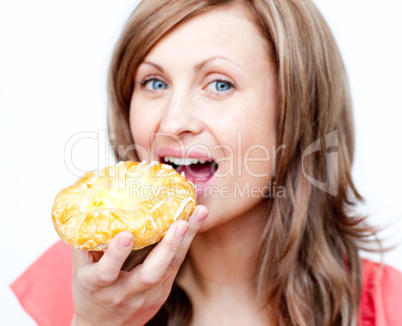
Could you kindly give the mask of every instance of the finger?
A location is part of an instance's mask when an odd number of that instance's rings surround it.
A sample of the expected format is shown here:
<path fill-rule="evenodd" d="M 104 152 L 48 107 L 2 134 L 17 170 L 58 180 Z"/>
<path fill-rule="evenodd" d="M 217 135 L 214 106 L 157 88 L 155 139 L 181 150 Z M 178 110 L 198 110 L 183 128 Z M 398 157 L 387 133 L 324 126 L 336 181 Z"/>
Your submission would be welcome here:
<path fill-rule="evenodd" d="M 198 205 L 193 213 L 189 219 L 189 229 L 178 251 L 172 260 L 169 266 L 168 271 L 174 271 L 174 274 L 176 274 L 186 255 L 194 238 L 200 227 L 207 217 L 208 215 L 208 209 L 202 205 Z"/>
<path fill-rule="evenodd" d="M 189 222 L 180 220 L 173 223 L 164 237 L 147 256 L 143 264 L 139 265 L 131 271 L 127 278 L 128 285 L 132 291 L 139 292 L 148 288 L 156 284 L 164 279 L 164 274 L 173 258 L 177 252 L 189 228 Z"/>
<path fill-rule="evenodd" d="M 133 248 L 133 236 L 131 232 L 123 231 L 116 235 L 111 241 L 106 251 L 98 262 L 87 268 L 86 273 L 87 280 L 94 285 L 98 287 L 104 287 L 114 282 L 117 278 L 120 272 L 121 267 Z"/>
<path fill-rule="evenodd" d="M 163 282 L 160 287 L 160 289 L 171 288 L 176 276 L 180 266 L 181 266 L 193 240 L 195 235 L 198 231 L 200 227 L 205 220 L 208 215 L 208 209 L 204 206 L 198 205 L 189 219 L 189 229 L 186 234 L 176 254 L 172 260 L 169 264 L 162 281 Z"/>

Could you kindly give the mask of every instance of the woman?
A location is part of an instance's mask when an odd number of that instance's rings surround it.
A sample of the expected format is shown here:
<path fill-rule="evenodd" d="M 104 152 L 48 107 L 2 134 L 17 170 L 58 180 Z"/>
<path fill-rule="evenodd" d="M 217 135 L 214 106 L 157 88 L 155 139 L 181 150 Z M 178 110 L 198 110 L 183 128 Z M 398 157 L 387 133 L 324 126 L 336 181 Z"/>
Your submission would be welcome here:
<path fill-rule="evenodd" d="M 188 222 L 175 222 L 162 241 L 154 247 L 131 253 L 133 236 L 125 231 L 115 237 L 105 254 L 74 250 L 74 325 L 299 325 L 400 325 L 402 316 L 390 306 L 401 294 L 396 282 L 402 283 L 402 275 L 385 265 L 380 283 L 375 283 L 378 266 L 359 257 L 358 249 L 368 249 L 368 237 L 377 234 L 353 209 L 362 199 L 351 179 L 354 145 L 352 113 L 346 73 L 334 39 L 319 12 L 309 0 L 255 0 L 249 1 L 201 0 L 143 0 L 132 14 L 121 36 L 114 55 L 110 72 L 109 130 L 116 135 L 114 142 L 117 160 L 156 160 L 173 164 L 178 171 L 185 171 L 188 179 L 197 182 L 198 205 Z M 189 166 L 189 158 L 202 160 Z"/>
<path fill-rule="evenodd" d="M 204 146 L 205 159 L 212 159 L 217 166 L 216 172 L 210 171 L 198 190 L 198 202 L 202 205 L 186 224 L 173 225 L 168 235 L 149 255 L 143 264 L 138 265 L 150 251 L 135 253 L 126 264 L 126 271 L 137 265 L 133 271 L 122 274 L 119 270 L 129 253 L 132 239 L 129 234 L 122 234 L 99 262 L 94 263 L 87 253 L 77 252 L 75 295 L 76 321 L 105 321 L 164 324 L 168 320 L 174 324 L 238 324 L 353 325 L 357 323 L 362 273 L 358 250 L 370 235 L 376 233 L 352 209 L 362 199 L 354 186 L 351 175 L 353 156 L 353 123 L 347 78 L 338 49 L 324 20 L 310 1 L 257 1 L 143 1 L 132 15 L 117 46 L 111 69 L 109 127 L 117 135 L 114 145 L 124 145 L 124 151 L 116 151 L 117 159 L 152 160 L 191 158 L 191 150 Z M 282 198 L 267 197 L 263 187 L 272 183 L 286 192 Z M 262 191 L 256 196 L 236 196 L 236 189 L 245 189 L 246 184 Z M 212 186 L 229 188 L 229 196 L 212 196 Z M 322 151 L 306 150 L 325 136 L 327 145 Z M 337 145 L 337 160 L 330 159 L 330 149 Z M 210 215 L 200 227 L 206 214 L 196 215 L 207 207 Z M 252 163 L 242 164 L 254 148 Z M 118 241 L 127 241 L 126 249 L 117 246 Z M 179 171 L 191 172 L 190 167 L 180 166 Z M 198 177 L 196 172 L 187 174 L 189 179 Z"/>

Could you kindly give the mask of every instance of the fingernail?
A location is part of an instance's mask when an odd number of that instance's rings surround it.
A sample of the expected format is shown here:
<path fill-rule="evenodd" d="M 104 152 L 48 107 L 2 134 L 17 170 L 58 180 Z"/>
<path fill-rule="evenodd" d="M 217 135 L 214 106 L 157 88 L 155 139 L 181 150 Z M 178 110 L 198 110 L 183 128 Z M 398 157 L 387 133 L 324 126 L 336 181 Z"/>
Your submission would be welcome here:
<path fill-rule="evenodd" d="M 132 238 L 130 237 L 125 236 L 121 236 L 118 241 L 119 246 L 124 247 L 128 247 L 130 244 L 132 240 Z"/>
<path fill-rule="evenodd" d="M 200 208 L 197 213 L 195 217 L 195 218 L 198 222 L 202 222 L 207 217 L 208 213 L 204 208 Z"/>
<path fill-rule="evenodd" d="M 176 234 L 179 238 L 185 237 L 184 236 L 186 233 L 189 227 L 190 226 L 186 223 L 182 223 L 184 222 L 180 223 L 177 229 Z"/>

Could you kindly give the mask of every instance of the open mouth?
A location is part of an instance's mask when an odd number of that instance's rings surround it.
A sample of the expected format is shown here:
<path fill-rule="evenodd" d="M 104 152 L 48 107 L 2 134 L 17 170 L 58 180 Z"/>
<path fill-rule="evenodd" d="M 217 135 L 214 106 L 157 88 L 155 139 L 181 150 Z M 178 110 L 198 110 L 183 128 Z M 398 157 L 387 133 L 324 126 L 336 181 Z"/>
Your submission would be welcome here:
<path fill-rule="evenodd" d="M 171 165 L 178 173 L 184 172 L 185 177 L 187 180 L 192 182 L 195 186 L 197 188 L 208 182 L 212 177 L 218 168 L 218 164 L 212 160 L 192 158 L 183 158 L 167 156 L 160 159 L 162 163 Z"/>

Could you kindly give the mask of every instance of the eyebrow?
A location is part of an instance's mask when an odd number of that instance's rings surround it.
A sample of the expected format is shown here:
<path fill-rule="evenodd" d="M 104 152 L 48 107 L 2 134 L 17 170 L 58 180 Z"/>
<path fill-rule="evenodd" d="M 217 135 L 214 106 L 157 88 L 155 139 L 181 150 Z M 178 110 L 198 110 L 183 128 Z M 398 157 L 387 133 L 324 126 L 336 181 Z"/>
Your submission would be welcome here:
<path fill-rule="evenodd" d="M 205 60 L 194 66 L 194 71 L 197 72 L 200 70 L 209 62 L 216 59 L 223 59 L 229 61 L 240 68 L 241 68 L 241 66 L 235 62 L 225 57 L 221 56 L 215 56 Z M 148 61 L 144 61 L 142 63 L 144 64 L 148 64 L 153 66 L 157 69 L 163 73 L 164 73 L 164 69 L 159 65 L 155 63 Z"/>

